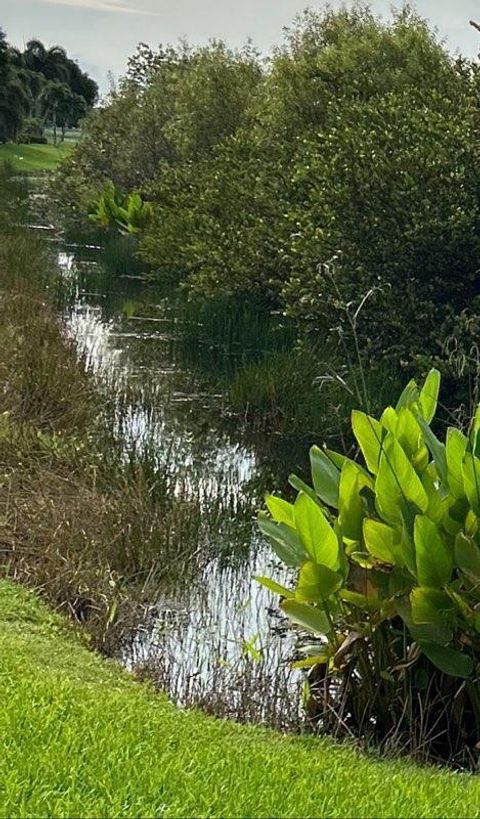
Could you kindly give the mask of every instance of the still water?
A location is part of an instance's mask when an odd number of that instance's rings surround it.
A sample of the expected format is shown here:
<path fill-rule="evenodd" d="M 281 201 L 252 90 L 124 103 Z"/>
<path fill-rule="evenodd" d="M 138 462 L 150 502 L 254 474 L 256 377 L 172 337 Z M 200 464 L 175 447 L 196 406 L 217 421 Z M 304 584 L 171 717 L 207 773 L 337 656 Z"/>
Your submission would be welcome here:
<path fill-rule="evenodd" d="M 130 668 L 145 669 L 178 705 L 198 704 L 215 713 L 290 729 L 302 726 L 302 676 L 290 666 L 296 647 L 279 611 L 278 599 L 254 580 L 257 575 L 271 575 L 281 582 L 289 580 L 255 527 L 255 515 L 266 491 L 285 489 L 289 471 L 304 472 L 308 442 L 276 434 L 274 429 L 256 428 L 229 412 L 225 396 L 225 374 L 235 370 L 236 361 L 255 352 L 255 338 L 248 338 L 249 353 L 237 341 L 226 343 L 208 337 L 208 328 L 195 325 L 195 317 L 182 311 L 175 300 L 164 297 L 155 287 L 135 278 L 108 274 L 103 267 L 101 248 L 65 246 L 59 257 L 62 276 L 71 293 L 64 317 L 68 331 L 91 370 L 116 399 L 116 430 L 127 447 L 154 453 L 155 468 L 168 474 L 170 490 L 183 499 L 195 500 L 201 513 L 197 547 L 203 557 L 198 569 L 153 592 L 142 624 L 122 646 L 122 659 Z"/>

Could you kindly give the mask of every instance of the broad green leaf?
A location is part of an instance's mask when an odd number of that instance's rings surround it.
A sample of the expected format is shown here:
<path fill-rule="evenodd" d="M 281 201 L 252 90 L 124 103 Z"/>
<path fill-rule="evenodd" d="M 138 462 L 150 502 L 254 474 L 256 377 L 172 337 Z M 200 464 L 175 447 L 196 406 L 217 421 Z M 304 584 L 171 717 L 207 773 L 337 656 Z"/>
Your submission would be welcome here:
<path fill-rule="evenodd" d="M 389 432 L 395 435 L 398 422 L 398 415 L 396 411 L 392 406 L 386 407 L 381 416 L 380 421 L 381 425 Z"/>
<path fill-rule="evenodd" d="M 321 499 L 325 503 L 329 506 L 336 508 L 338 507 L 338 500 L 340 476 L 340 472 L 338 468 L 332 461 L 325 452 L 316 446 L 312 446 L 310 450 L 310 459 L 313 485 L 316 493 Z"/>
<path fill-rule="evenodd" d="M 455 535 L 459 533 L 464 527 L 467 514 L 470 509 L 467 498 L 456 499 L 451 495 L 446 501 L 444 514 L 442 520 L 442 525 L 449 534 Z"/>
<path fill-rule="evenodd" d="M 440 373 L 437 369 L 432 368 L 426 378 L 423 386 L 420 392 L 419 404 L 421 413 L 427 424 L 430 424 L 436 412 L 440 387 L 441 378 Z"/>
<path fill-rule="evenodd" d="M 473 673 L 473 663 L 471 658 L 467 655 L 453 648 L 439 645 L 435 643 L 421 642 L 420 644 L 423 652 L 432 663 L 441 671 L 447 675 L 464 678 L 468 678 Z"/>
<path fill-rule="evenodd" d="M 378 610 L 382 605 L 382 601 L 373 593 L 371 589 L 367 590 L 366 595 L 349 589 L 340 589 L 339 596 L 343 601 L 362 610 Z"/>
<path fill-rule="evenodd" d="M 273 580 L 267 577 L 263 576 L 256 576 L 255 579 L 256 581 L 271 591 L 281 596 L 288 598 L 295 599 L 295 592 L 287 588 Z"/>
<path fill-rule="evenodd" d="M 464 523 L 465 534 L 471 538 L 475 538 L 478 532 L 479 528 L 479 519 L 472 509 L 468 509 L 468 510 L 465 516 Z"/>
<path fill-rule="evenodd" d="M 416 556 L 413 533 L 414 523 L 414 518 L 410 528 L 406 524 L 402 527 L 401 538 L 399 547 L 401 551 L 402 559 L 403 563 L 413 577 L 416 577 Z"/>
<path fill-rule="evenodd" d="M 301 602 L 323 602 L 328 600 L 341 586 L 343 582 L 342 576 L 323 565 L 318 564 L 311 561 L 308 561 L 301 566 L 295 597 Z"/>
<path fill-rule="evenodd" d="M 409 458 L 412 458 L 417 455 L 419 449 L 423 447 L 427 455 L 427 463 L 428 461 L 428 451 L 423 443 L 423 438 L 421 429 L 413 413 L 407 408 L 403 408 L 397 412 L 398 418 L 395 432 L 395 436 Z"/>
<path fill-rule="evenodd" d="M 447 591 L 453 601 L 456 605 L 458 610 L 463 616 L 467 623 L 475 625 L 475 611 L 472 609 L 470 607 L 466 601 L 463 596 L 450 587 Z"/>
<path fill-rule="evenodd" d="M 326 447 L 325 452 L 332 461 L 338 468 L 341 471 L 345 463 L 348 462 L 354 464 L 358 470 L 368 478 L 371 479 L 371 476 L 367 470 L 361 464 L 354 460 L 342 454 L 336 452 L 327 448 Z"/>
<path fill-rule="evenodd" d="M 278 497 L 271 495 L 266 495 L 265 502 L 267 507 L 273 520 L 278 523 L 283 523 L 293 527 L 295 526 L 294 517 L 294 508 L 292 504 Z"/>
<path fill-rule="evenodd" d="M 365 519 L 363 525 L 363 536 L 365 545 L 368 551 L 376 560 L 389 564 L 402 566 L 403 562 L 399 545 L 400 538 L 399 533 L 389 526 L 379 521 L 371 519 Z"/>
<path fill-rule="evenodd" d="M 258 525 L 260 530 L 268 539 L 277 555 L 286 565 L 294 567 L 299 566 L 307 559 L 307 555 L 297 532 L 290 527 L 282 523 L 277 523 L 270 518 L 264 513 L 261 512 L 258 517 Z"/>
<path fill-rule="evenodd" d="M 397 597 L 395 601 L 395 606 L 398 614 L 406 624 L 412 637 L 417 643 L 426 642 L 434 642 L 440 645 L 448 645 L 451 641 L 453 637 L 453 632 L 451 627 L 444 623 L 440 619 L 434 623 L 416 624 L 413 619 L 412 608 L 410 598 L 401 597 Z"/>
<path fill-rule="evenodd" d="M 455 617 L 455 610 L 454 603 L 446 592 L 440 589 L 424 587 L 420 586 L 413 589 L 410 595 L 411 613 L 414 624 L 431 624 L 450 627 L 454 621 Z"/>
<path fill-rule="evenodd" d="M 403 568 L 397 568 L 388 574 L 388 589 L 384 592 L 390 596 L 405 595 L 409 593 L 413 585 L 413 578 L 410 572 Z"/>
<path fill-rule="evenodd" d="M 365 505 L 361 493 L 366 487 L 371 487 L 370 481 L 357 467 L 352 461 L 346 461 L 342 467 L 339 490 L 339 524 L 342 536 L 352 541 L 360 541 L 362 536 L 363 522 L 365 514 Z"/>
<path fill-rule="evenodd" d="M 345 455 L 326 448 L 325 452 L 332 462 L 336 465 L 340 471 L 343 466 L 344 462 L 349 459 Z"/>
<path fill-rule="evenodd" d="M 463 479 L 466 495 L 475 515 L 480 516 L 480 460 L 469 452 L 466 452 L 463 461 Z"/>
<path fill-rule="evenodd" d="M 421 586 L 442 588 L 449 583 L 451 577 L 453 565 L 453 558 L 450 549 L 444 540 L 436 524 L 426 516 L 417 516 L 414 525 L 414 538 L 416 554 L 416 561 L 418 582 Z"/>
<path fill-rule="evenodd" d="M 428 424 L 422 416 L 418 415 L 417 420 L 421 428 L 424 435 L 426 444 L 434 460 L 439 478 L 444 486 L 448 486 L 447 460 L 446 457 L 445 445 L 440 442 L 431 430 Z"/>
<path fill-rule="evenodd" d="M 402 392 L 397 402 L 396 407 L 397 411 L 404 407 L 410 408 L 418 403 L 420 397 L 418 387 L 415 380 L 413 379 L 408 382 L 408 383 Z"/>
<path fill-rule="evenodd" d="M 392 434 L 388 434 L 383 443 L 383 448 L 380 460 L 380 465 L 375 487 L 377 500 L 377 509 L 380 515 L 386 523 L 397 524 L 402 522 L 407 511 L 405 502 L 410 501 L 420 512 L 425 512 L 428 507 L 428 499 L 419 477 L 416 473 L 400 445 L 395 439 Z"/>
<path fill-rule="evenodd" d="M 431 462 L 428 467 L 421 476 L 421 481 L 428 498 L 428 505 L 426 513 L 428 517 L 438 523 L 442 521 L 448 508 L 449 498 L 442 493 L 439 484 L 435 465 Z"/>
<path fill-rule="evenodd" d="M 420 646 L 423 642 L 430 643 L 434 643 L 441 646 L 447 646 L 453 641 L 453 628 L 444 624 L 436 623 L 417 625 L 412 623 L 408 627 L 412 637 Z"/>
<path fill-rule="evenodd" d="M 312 487 L 308 486 L 304 481 L 294 474 L 290 474 L 288 480 L 291 486 L 299 492 L 304 494 L 311 498 L 319 507 L 323 512 L 323 508 L 320 499 Z"/>
<path fill-rule="evenodd" d="M 327 616 L 322 609 L 298 602 L 295 600 L 286 600 L 281 602 L 281 608 L 292 621 L 309 631 L 318 634 L 326 635 L 332 630 Z"/>
<path fill-rule="evenodd" d="M 459 499 L 465 495 L 463 472 L 463 462 L 468 441 L 465 435 L 459 430 L 455 428 L 450 428 L 447 431 L 446 444 L 447 478 L 449 487 L 452 494 Z"/>
<path fill-rule="evenodd" d="M 379 466 L 382 440 L 385 434 L 381 424 L 377 420 L 358 410 L 353 410 L 351 416 L 351 420 L 353 432 L 361 450 L 368 468 L 373 474 L 377 474 Z"/>
<path fill-rule="evenodd" d="M 462 533 L 459 533 L 455 539 L 454 556 L 456 566 L 475 582 L 480 582 L 480 549 L 472 540 Z"/>
<path fill-rule="evenodd" d="M 306 551 L 314 561 L 335 570 L 339 563 L 339 548 L 338 539 L 336 534 L 315 502 L 305 494 L 301 493 L 295 503 L 295 521 L 297 532 Z"/>

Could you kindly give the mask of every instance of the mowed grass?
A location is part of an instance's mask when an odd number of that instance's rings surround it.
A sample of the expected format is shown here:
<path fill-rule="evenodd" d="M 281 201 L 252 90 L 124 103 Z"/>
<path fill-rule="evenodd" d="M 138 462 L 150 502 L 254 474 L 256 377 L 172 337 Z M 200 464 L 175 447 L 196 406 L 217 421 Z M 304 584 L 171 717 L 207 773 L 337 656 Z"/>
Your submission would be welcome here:
<path fill-rule="evenodd" d="M 257 727 L 248 727 L 218 720 L 197 712 L 177 709 L 163 696 L 131 678 L 116 665 L 90 652 L 64 621 L 49 612 L 30 591 L 2 580 L 0 584 L 0 684 L 1 688 L 0 731 L 3 752 L 0 757 L 0 816 L 33 817 L 151 817 L 155 816 L 248 817 L 472 817 L 480 814 L 480 778 L 419 768 L 410 763 L 380 761 L 326 740 L 285 736 Z"/>
<path fill-rule="evenodd" d="M 0 144 L 0 163 L 4 161 L 8 161 L 16 171 L 23 171 L 28 172 L 46 170 L 54 170 L 62 160 L 72 151 L 75 144 L 74 140 L 66 140 L 65 142 L 56 146 L 52 144 L 18 144 L 12 143 Z"/>

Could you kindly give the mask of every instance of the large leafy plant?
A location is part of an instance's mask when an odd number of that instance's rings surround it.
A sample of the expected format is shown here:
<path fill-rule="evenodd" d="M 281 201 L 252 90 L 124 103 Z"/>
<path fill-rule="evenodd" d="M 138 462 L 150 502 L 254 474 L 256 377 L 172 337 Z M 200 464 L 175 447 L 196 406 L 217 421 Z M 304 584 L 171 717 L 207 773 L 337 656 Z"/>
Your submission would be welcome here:
<path fill-rule="evenodd" d="M 97 225 L 103 228 L 115 227 L 122 235 L 136 234 L 146 227 L 152 216 L 153 209 L 151 203 L 143 201 L 139 193 L 134 192 L 125 196 L 118 191 L 110 180 L 106 183 L 102 193 L 89 214 L 89 219 Z"/>
<path fill-rule="evenodd" d="M 374 732 L 379 738 L 392 737 L 408 714 L 411 722 L 423 718 L 423 729 L 416 746 L 435 747 L 434 755 L 452 758 L 468 738 L 478 740 L 476 725 L 480 726 L 479 698 L 474 685 L 480 662 L 480 410 L 474 416 L 467 436 L 459 428 L 448 428 L 444 442 L 439 440 L 430 427 L 436 411 L 440 382 L 439 371 L 431 370 L 421 390 L 412 380 L 402 392 L 396 407 L 388 406 L 378 420 L 359 410 L 352 413 L 352 429 L 359 446 L 359 460 L 314 446 L 310 451 L 312 487 L 293 475 L 289 480 L 299 494 L 293 504 L 272 495 L 266 498 L 268 513 L 260 513 L 259 525 L 281 560 L 298 573 L 295 588 L 286 588 L 267 578 L 259 578 L 263 584 L 282 595 L 281 607 L 287 616 L 304 631 L 315 635 L 314 646 L 297 665 L 316 669 L 318 712 L 357 733 Z M 452 718 L 455 723 L 455 736 L 452 740 Z"/>

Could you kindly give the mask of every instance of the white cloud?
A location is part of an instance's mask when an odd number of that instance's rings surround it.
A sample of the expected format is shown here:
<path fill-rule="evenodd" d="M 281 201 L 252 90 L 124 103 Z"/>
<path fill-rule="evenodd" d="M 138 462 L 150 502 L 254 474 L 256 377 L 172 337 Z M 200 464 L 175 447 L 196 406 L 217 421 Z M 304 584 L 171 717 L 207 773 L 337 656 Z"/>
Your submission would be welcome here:
<path fill-rule="evenodd" d="M 156 12 L 143 9 L 138 9 L 126 4 L 120 0 L 40 0 L 41 3 L 52 5 L 61 5 L 100 11 L 105 12 L 121 13 L 147 15 L 156 15 Z"/>

